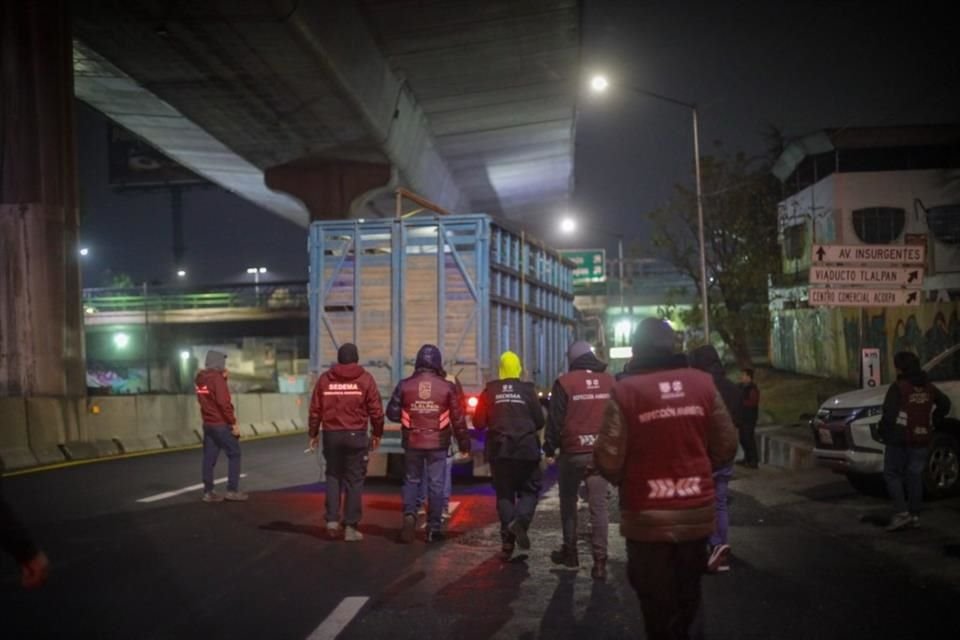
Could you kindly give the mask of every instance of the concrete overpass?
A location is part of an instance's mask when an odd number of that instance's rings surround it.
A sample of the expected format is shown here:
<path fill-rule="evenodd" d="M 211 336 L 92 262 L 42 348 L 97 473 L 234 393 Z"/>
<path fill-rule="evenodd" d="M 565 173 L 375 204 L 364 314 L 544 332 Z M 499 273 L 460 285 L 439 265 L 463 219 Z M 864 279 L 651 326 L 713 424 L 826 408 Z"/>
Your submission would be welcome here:
<path fill-rule="evenodd" d="M 154 0 L 73 1 L 75 95 L 139 135 L 184 166 L 282 216 L 306 225 L 310 218 L 391 215 L 388 186 L 400 184 L 455 212 L 478 211 L 515 218 L 559 205 L 568 198 L 573 174 L 573 143 L 580 32 L 579 3 L 575 0 L 496 0 L 479 3 L 450 0 L 426 3 L 394 0 L 323 1 L 293 0 L 183 3 Z"/>
<path fill-rule="evenodd" d="M 161 0 L 16 0 L 0 3 L 0 42 L 4 43 L 0 78 L 0 396 L 48 396 L 64 398 L 63 415 L 82 431 L 75 404 L 84 397 L 83 317 L 77 259 L 78 209 L 73 104 L 75 94 L 192 170 L 279 215 L 306 225 L 311 218 L 389 215 L 389 192 L 403 185 L 454 212 L 481 211 L 516 219 L 553 208 L 568 199 L 573 177 L 573 146 L 580 43 L 580 4 L 575 0 L 491 0 L 486 2 L 390 0 L 218 0 L 190 3 Z"/>

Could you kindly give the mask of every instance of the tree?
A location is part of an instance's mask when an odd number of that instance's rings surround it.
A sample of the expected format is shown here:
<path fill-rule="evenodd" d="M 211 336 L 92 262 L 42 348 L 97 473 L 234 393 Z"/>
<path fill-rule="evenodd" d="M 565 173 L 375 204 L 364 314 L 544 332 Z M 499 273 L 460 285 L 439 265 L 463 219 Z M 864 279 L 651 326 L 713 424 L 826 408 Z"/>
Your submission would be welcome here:
<path fill-rule="evenodd" d="M 728 157 L 706 156 L 701 158 L 704 230 L 711 330 L 716 332 L 731 350 L 740 367 L 752 364 L 747 340 L 749 335 L 765 335 L 768 330 L 767 289 L 769 275 L 778 268 L 780 255 L 777 240 L 777 202 L 779 198 L 779 184 L 770 172 L 770 161 L 766 158 L 751 158 L 740 152 Z M 665 258 L 694 280 L 699 291 L 701 276 L 699 259 L 698 226 L 695 190 L 676 184 L 671 200 L 666 206 L 651 213 L 654 246 L 662 251 Z M 685 319 L 688 323 L 701 324 L 702 312 L 698 303 Z"/>

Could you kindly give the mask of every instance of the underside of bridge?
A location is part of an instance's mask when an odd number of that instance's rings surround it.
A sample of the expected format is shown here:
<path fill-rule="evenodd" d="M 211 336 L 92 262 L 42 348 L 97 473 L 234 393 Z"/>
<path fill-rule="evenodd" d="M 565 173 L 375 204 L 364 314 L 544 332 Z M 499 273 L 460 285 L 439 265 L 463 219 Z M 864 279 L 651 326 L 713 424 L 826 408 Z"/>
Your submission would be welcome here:
<path fill-rule="evenodd" d="M 75 94 L 191 170 L 279 215 L 305 225 L 311 218 L 391 215 L 391 187 L 404 186 L 455 212 L 485 212 L 517 220 L 559 206 L 568 199 L 573 179 L 573 145 L 580 52 L 580 8 L 578 0 L 356 0 L 212 0 L 204 3 L 167 0 L 77 0 L 73 1 Z"/>

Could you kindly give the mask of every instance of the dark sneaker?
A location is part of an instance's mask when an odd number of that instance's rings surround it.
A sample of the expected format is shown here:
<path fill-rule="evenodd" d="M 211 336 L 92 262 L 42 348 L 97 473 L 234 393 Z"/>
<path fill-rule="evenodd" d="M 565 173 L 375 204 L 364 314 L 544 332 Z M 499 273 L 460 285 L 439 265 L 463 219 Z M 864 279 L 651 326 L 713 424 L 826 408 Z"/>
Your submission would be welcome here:
<path fill-rule="evenodd" d="M 902 530 L 911 524 L 912 519 L 909 513 L 905 512 L 895 514 L 891 520 L 890 524 L 886 527 L 886 531 L 891 532 Z"/>
<path fill-rule="evenodd" d="M 238 491 L 228 491 L 223 498 L 227 501 L 235 501 L 240 502 L 248 500 L 248 494 L 244 492 Z"/>
<path fill-rule="evenodd" d="M 606 567 L 606 558 L 598 557 L 594 559 L 594 564 L 591 570 L 591 576 L 594 580 L 605 581 L 607 576 Z"/>
<path fill-rule="evenodd" d="M 222 502 L 224 500 L 223 496 L 212 491 L 208 492 L 204 492 L 202 497 L 202 501 L 206 503 Z"/>
<path fill-rule="evenodd" d="M 427 532 L 426 539 L 427 543 L 436 543 L 444 541 L 446 537 L 444 532 L 437 530 L 431 530 Z"/>
<path fill-rule="evenodd" d="M 712 548 L 711 552 L 708 558 L 707 569 L 708 573 L 716 573 L 725 572 L 730 570 L 729 560 L 730 550 L 730 546 L 726 544 L 718 544 Z"/>
<path fill-rule="evenodd" d="M 413 542 L 415 537 L 416 521 L 416 516 L 412 514 L 406 514 L 403 518 L 402 528 L 400 534 L 400 541 L 403 543 L 408 544 Z"/>
<path fill-rule="evenodd" d="M 503 542 L 501 546 L 501 559 L 506 562 L 510 559 L 513 553 L 516 545 L 512 542 Z"/>
<path fill-rule="evenodd" d="M 517 546 L 523 550 L 530 550 L 530 540 L 527 533 L 527 526 L 520 521 L 515 519 L 508 525 L 509 532 L 515 536 Z"/>
<path fill-rule="evenodd" d="M 550 553 L 550 559 L 554 564 L 561 565 L 571 568 L 578 568 L 579 564 L 578 555 L 575 547 L 569 547 L 566 545 L 562 545 L 560 549 L 555 550 Z"/>

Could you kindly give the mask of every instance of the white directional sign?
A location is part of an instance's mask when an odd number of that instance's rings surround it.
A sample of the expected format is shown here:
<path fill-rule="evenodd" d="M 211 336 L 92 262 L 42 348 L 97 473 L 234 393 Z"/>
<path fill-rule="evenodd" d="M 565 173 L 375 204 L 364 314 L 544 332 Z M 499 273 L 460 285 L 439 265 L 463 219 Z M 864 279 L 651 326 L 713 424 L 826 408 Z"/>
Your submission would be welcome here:
<path fill-rule="evenodd" d="M 925 264 L 926 247 L 922 245 L 813 245 L 812 260 L 812 265 L 839 264 L 881 264 L 886 265 Z"/>
<path fill-rule="evenodd" d="M 856 289 L 834 288 L 818 288 L 810 287 L 808 297 L 810 306 L 880 307 L 887 306 L 912 306 L 919 305 L 921 301 L 921 292 L 917 290 L 903 289 L 882 289 L 864 288 Z"/>
<path fill-rule="evenodd" d="M 815 265 L 810 268 L 810 283 L 847 286 L 860 285 L 874 285 L 890 287 L 909 287 L 918 288 L 922 286 L 924 271 L 923 267 L 860 267 L 827 265 L 823 266 Z"/>

